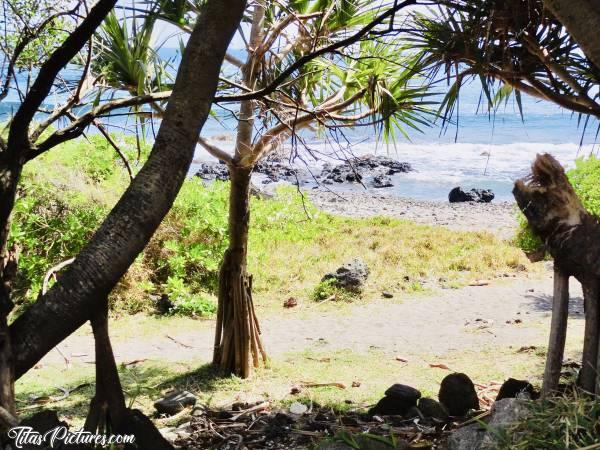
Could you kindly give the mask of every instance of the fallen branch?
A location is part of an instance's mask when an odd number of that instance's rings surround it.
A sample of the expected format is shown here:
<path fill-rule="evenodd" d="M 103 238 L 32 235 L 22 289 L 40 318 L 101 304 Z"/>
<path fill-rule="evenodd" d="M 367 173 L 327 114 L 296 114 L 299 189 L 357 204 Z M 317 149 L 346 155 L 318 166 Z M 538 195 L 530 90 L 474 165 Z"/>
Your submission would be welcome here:
<path fill-rule="evenodd" d="M 306 388 L 327 387 L 336 387 L 340 389 L 346 389 L 346 385 L 345 384 L 337 382 L 325 383 L 323 383 L 301 382 L 299 386 Z"/>

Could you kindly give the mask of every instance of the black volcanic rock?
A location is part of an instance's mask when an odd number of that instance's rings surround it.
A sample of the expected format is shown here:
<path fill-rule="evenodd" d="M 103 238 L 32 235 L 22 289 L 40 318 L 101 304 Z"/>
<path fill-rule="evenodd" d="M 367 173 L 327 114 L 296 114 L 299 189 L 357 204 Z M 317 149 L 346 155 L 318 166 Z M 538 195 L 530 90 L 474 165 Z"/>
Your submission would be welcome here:
<path fill-rule="evenodd" d="M 201 163 L 198 170 L 195 175 L 203 180 L 208 181 L 213 181 L 217 180 L 221 181 L 225 181 L 229 180 L 229 170 L 225 164 L 217 163 Z"/>
<path fill-rule="evenodd" d="M 507 379 L 501 387 L 495 401 L 501 400 L 507 398 L 516 398 L 518 394 L 525 393 L 530 395 L 531 399 L 535 399 L 539 398 L 539 394 L 529 382 L 525 380 L 519 380 L 512 378 Z"/>
<path fill-rule="evenodd" d="M 417 400 L 421 397 L 421 393 L 416 389 L 406 385 L 400 384 L 395 384 L 386 390 L 385 395 L 374 407 L 369 410 L 369 415 L 404 415 L 417 405 Z"/>
<path fill-rule="evenodd" d="M 472 381 L 465 373 L 454 373 L 445 377 L 442 381 L 438 396 L 440 401 L 447 409 L 451 416 L 465 416 L 470 409 L 479 410 L 479 400 Z"/>
<path fill-rule="evenodd" d="M 374 177 L 373 183 L 374 187 L 387 187 L 391 186 L 391 181 L 388 177 L 395 174 L 408 172 L 412 170 L 411 164 L 405 162 L 401 162 L 384 156 L 368 155 L 352 158 L 347 161 L 333 167 L 329 164 L 325 164 L 319 177 L 322 182 L 326 184 L 339 183 L 349 183 L 360 182 L 366 177 Z M 376 185 L 380 183 L 374 179 L 378 177 L 383 182 L 382 185 Z"/>
<path fill-rule="evenodd" d="M 466 202 L 470 202 L 489 203 L 494 199 L 495 195 L 491 190 L 487 189 L 472 189 L 468 191 L 463 190 L 461 187 L 455 187 L 449 192 L 448 199 L 450 203 Z"/>

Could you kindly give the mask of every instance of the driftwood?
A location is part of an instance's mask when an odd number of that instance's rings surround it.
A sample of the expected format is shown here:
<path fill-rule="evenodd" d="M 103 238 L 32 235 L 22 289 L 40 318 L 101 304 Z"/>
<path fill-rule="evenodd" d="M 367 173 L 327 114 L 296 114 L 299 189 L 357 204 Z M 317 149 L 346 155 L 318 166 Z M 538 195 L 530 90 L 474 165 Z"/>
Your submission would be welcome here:
<path fill-rule="evenodd" d="M 568 277 L 575 277 L 583 286 L 585 302 L 585 317 L 586 321 L 582 365 L 578 382 L 583 389 L 591 393 L 600 394 L 600 389 L 598 385 L 600 332 L 600 218 L 587 212 L 567 178 L 561 165 L 550 154 L 538 155 L 532 167 L 531 176 L 516 182 L 513 192 L 518 205 L 526 217 L 533 232 L 543 240 L 547 250 L 554 257 L 555 273 L 555 282 L 552 324 L 544 382 L 543 391 L 546 395 L 557 388 L 560 374 L 560 364 L 564 351 L 568 310 Z"/>

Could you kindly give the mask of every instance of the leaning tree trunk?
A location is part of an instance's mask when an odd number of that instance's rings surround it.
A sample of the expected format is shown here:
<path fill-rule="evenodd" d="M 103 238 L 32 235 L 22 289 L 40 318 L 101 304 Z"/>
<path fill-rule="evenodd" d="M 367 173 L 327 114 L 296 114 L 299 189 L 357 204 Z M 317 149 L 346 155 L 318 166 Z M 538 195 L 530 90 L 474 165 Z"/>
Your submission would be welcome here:
<path fill-rule="evenodd" d="M 600 218 L 590 214 L 586 211 L 567 178 L 562 167 L 551 155 L 537 155 L 530 177 L 516 182 L 513 193 L 518 204 L 534 233 L 542 239 L 554 260 L 555 267 L 561 277 L 575 276 L 583 286 L 585 301 L 585 319 L 584 344 L 581 369 L 578 382 L 583 389 L 591 393 L 600 393 L 598 382 L 600 355 Z M 564 318 L 552 318 L 557 335 L 556 344 L 550 350 L 557 355 L 548 355 L 548 361 L 558 360 L 564 348 L 564 337 L 558 336 L 564 333 Z M 547 367 L 546 374 L 552 386 L 556 384 L 556 377 L 550 373 L 557 369 L 553 366 Z M 557 314 L 567 314 L 566 306 L 557 306 Z M 555 293 L 555 295 L 569 295 L 566 293 Z M 566 300 L 554 299 L 560 303 Z"/>
<path fill-rule="evenodd" d="M 210 0 L 202 3 L 201 13 L 186 46 L 169 103 L 148 160 L 95 234 L 58 281 L 41 300 L 35 303 L 10 325 L 16 377 L 21 376 L 55 346 L 90 319 L 90 313 L 101 304 L 148 242 L 170 208 L 186 177 L 201 129 L 208 115 L 218 84 L 220 68 L 229 43 L 241 21 L 246 5 L 246 0 Z"/>
<path fill-rule="evenodd" d="M 557 18 L 561 23 L 565 25 L 569 33 L 579 45 L 585 54 L 593 61 L 596 66 L 600 68 L 600 37 L 597 31 L 600 26 L 600 2 L 597 0 L 544 0 L 544 4 Z"/>
<path fill-rule="evenodd" d="M 260 335 L 260 329 L 256 315 L 252 298 L 252 277 L 247 272 L 248 233 L 250 216 L 249 203 L 249 194 L 251 169 L 232 167 L 230 169 L 231 181 L 229 214 L 229 246 L 225 253 L 220 272 L 219 299 L 213 363 L 226 373 L 232 373 L 244 378 L 250 375 L 253 366 L 258 367 L 260 357 L 266 361 L 266 355 L 262 346 Z"/>
<path fill-rule="evenodd" d="M 10 218 L 14 205 L 21 168 L 18 164 L 0 165 L 0 405 L 10 413 L 15 416 L 14 378 L 14 363 L 8 323 L 8 316 L 14 307 L 11 297 L 11 285 L 16 274 L 17 264 L 17 250 L 8 248 L 8 237 L 10 226 Z"/>

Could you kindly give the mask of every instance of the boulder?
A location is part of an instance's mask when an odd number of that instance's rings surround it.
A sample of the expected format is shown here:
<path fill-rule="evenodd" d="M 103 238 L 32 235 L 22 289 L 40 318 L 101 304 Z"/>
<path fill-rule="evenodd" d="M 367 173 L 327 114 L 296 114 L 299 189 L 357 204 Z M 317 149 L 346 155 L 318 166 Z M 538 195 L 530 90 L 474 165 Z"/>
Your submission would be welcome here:
<path fill-rule="evenodd" d="M 300 173 L 283 159 L 275 155 L 264 160 L 259 161 L 254 168 L 254 172 L 265 175 L 268 178 L 262 183 L 285 181 L 293 184 L 297 184 Z"/>
<path fill-rule="evenodd" d="M 479 409 L 479 401 L 472 381 L 465 373 L 454 373 L 445 377 L 442 381 L 438 396 L 440 401 L 447 409 L 451 416 L 465 416 L 469 410 L 473 409 L 475 410 Z"/>
<path fill-rule="evenodd" d="M 375 188 L 382 188 L 393 187 L 393 184 L 391 179 L 389 176 L 380 174 L 375 176 L 372 181 L 372 186 Z"/>
<path fill-rule="evenodd" d="M 388 388 L 385 392 L 385 396 L 392 398 L 409 402 L 412 406 L 416 406 L 418 400 L 421 396 L 420 391 L 410 386 L 401 384 L 395 384 Z"/>
<path fill-rule="evenodd" d="M 194 395 L 187 391 L 175 391 L 158 400 L 153 404 L 159 414 L 172 415 L 176 414 L 181 411 L 186 407 L 195 405 L 197 399 Z"/>
<path fill-rule="evenodd" d="M 343 265 L 337 269 L 335 273 L 329 273 L 324 276 L 321 281 L 334 280 L 339 287 L 352 291 L 360 291 L 368 277 L 369 273 L 369 269 L 366 263 L 361 259 L 357 258 Z"/>
<path fill-rule="evenodd" d="M 448 421 L 449 417 L 448 411 L 444 405 L 437 401 L 433 399 L 429 398 L 420 398 L 417 407 L 425 417 L 436 419 L 443 422 Z"/>
<path fill-rule="evenodd" d="M 449 192 L 448 199 L 450 203 L 466 202 L 470 202 L 489 203 L 494 199 L 495 195 L 491 190 L 487 189 L 472 189 L 468 191 L 463 190 L 463 188 L 459 187 L 455 187 Z"/>
<path fill-rule="evenodd" d="M 493 450 L 499 448 L 503 445 L 500 441 L 500 437 L 505 435 L 504 431 L 511 427 L 529 414 L 528 401 L 510 398 L 506 398 L 495 402 L 491 409 L 488 423 L 484 425 L 478 424 L 474 424 L 458 429 L 451 434 L 448 441 L 448 448 L 451 450 Z"/>
<path fill-rule="evenodd" d="M 319 177 L 324 184 L 361 182 L 365 176 L 374 176 L 373 187 L 391 187 L 391 181 L 388 176 L 398 173 L 408 172 L 412 170 L 411 164 L 405 162 L 401 162 L 384 156 L 366 155 L 349 159 L 343 163 L 333 167 L 329 164 L 325 164 Z M 374 180 L 379 177 L 379 181 Z"/>
<path fill-rule="evenodd" d="M 386 390 L 385 395 L 374 407 L 369 410 L 369 415 L 405 415 L 413 408 L 417 406 L 417 400 L 421 397 L 421 393 L 416 389 L 406 385 L 399 384 L 395 384 Z"/>
<path fill-rule="evenodd" d="M 226 165 L 221 163 L 217 164 L 211 163 L 201 163 L 198 170 L 195 175 L 202 179 L 206 181 L 215 181 L 213 180 L 225 181 L 229 180 L 229 171 Z"/>
<path fill-rule="evenodd" d="M 451 434 L 447 443 L 449 450 L 482 450 L 482 442 L 486 435 L 486 429 L 482 425 L 475 423 L 458 429 Z"/>
<path fill-rule="evenodd" d="M 535 399 L 539 398 L 539 394 L 529 382 L 525 380 L 517 380 L 513 378 L 509 378 L 502 385 L 496 398 L 496 402 L 497 401 L 507 398 L 515 398 L 524 396 L 530 399 Z"/>

